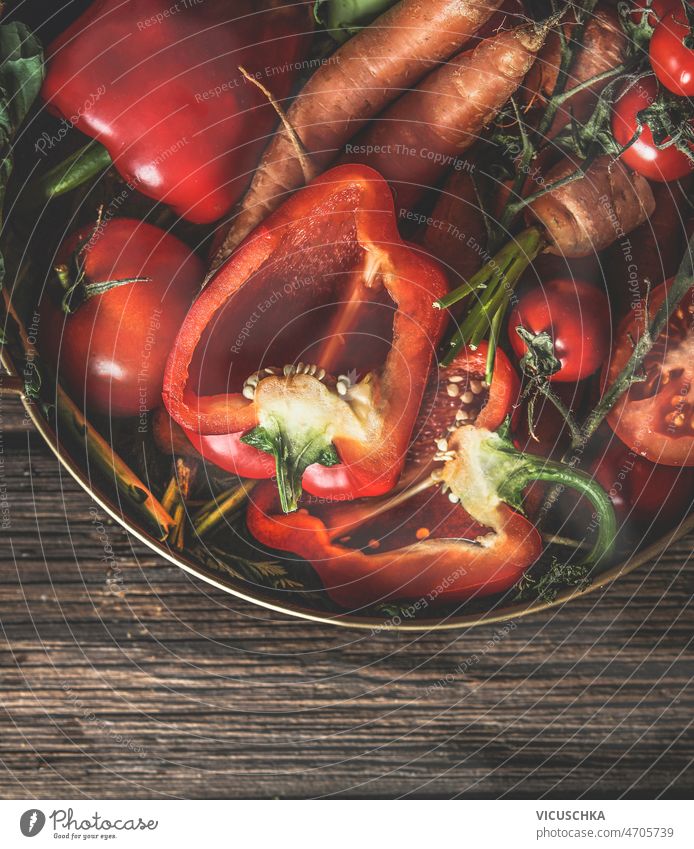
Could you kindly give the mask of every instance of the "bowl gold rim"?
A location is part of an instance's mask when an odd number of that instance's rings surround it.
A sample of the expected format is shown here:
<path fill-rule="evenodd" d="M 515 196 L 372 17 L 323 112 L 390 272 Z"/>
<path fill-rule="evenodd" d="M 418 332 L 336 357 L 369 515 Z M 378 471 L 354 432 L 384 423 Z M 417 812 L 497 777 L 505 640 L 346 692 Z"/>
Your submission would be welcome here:
<path fill-rule="evenodd" d="M 387 620 L 350 613 L 322 613 L 294 604 L 284 604 L 253 593 L 240 580 L 237 584 L 231 577 L 226 581 L 216 579 L 181 554 L 175 553 L 121 514 L 110 501 L 99 494 L 69 454 L 63 452 L 54 430 L 43 417 L 35 404 L 24 393 L 23 382 L 8 351 L 4 347 L 0 351 L 0 361 L 8 373 L 0 377 L 0 395 L 18 397 L 32 423 L 61 465 L 103 510 L 128 532 L 158 555 L 188 573 L 236 597 L 269 610 L 313 622 L 358 630 L 420 632 L 453 630 L 510 621 L 561 606 L 577 598 L 586 596 L 611 584 L 663 552 L 673 543 L 694 529 L 694 513 L 689 516 L 675 529 L 621 563 L 598 575 L 587 587 L 568 589 L 558 594 L 553 600 L 515 604 L 497 608 L 487 613 L 452 615 L 449 622 L 435 618 L 424 618 L 396 623 L 393 618 Z"/>

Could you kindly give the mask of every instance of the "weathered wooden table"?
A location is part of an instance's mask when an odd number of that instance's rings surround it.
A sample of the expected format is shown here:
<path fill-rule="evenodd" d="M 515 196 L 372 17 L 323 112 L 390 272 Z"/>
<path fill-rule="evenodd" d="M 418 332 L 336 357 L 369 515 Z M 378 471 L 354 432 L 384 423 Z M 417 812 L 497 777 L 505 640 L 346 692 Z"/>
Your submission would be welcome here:
<path fill-rule="evenodd" d="M 504 796 L 680 795 L 693 792 L 694 719 L 693 572 L 688 566 L 694 536 L 681 541 L 659 560 L 576 604 L 509 625 L 419 636 L 358 633 L 297 621 L 245 604 L 190 577 L 151 554 L 95 508 L 24 422 L 18 403 L 3 402 L 1 425 L 0 502 L 3 518 L 0 588 L 0 797 L 123 797 Z M 109 568 L 105 547 L 114 549 L 118 568 Z"/>

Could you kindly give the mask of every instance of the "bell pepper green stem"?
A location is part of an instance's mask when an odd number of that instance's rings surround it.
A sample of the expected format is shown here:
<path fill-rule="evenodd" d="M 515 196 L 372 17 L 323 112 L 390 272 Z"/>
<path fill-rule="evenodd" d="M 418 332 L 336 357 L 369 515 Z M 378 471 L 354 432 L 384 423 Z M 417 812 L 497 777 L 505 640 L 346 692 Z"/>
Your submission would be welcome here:
<path fill-rule="evenodd" d="M 273 417 L 263 426 L 258 427 L 241 437 L 242 442 L 272 455 L 275 459 L 278 492 L 282 509 L 285 513 L 296 512 L 302 492 L 302 479 L 306 468 L 316 463 L 329 467 L 337 464 L 339 460 L 337 453 L 329 438 L 321 431 L 308 431 L 300 427 L 294 431 Z"/>
<path fill-rule="evenodd" d="M 570 466 L 541 460 L 536 462 L 530 461 L 528 465 L 528 472 L 532 474 L 532 480 L 548 482 L 576 490 L 590 501 L 594 510 L 594 519 L 597 526 L 597 536 L 592 550 L 584 562 L 592 566 L 597 565 L 609 556 L 614 548 L 617 532 L 617 522 L 613 506 L 608 496 L 599 484 L 590 476 Z"/>
<path fill-rule="evenodd" d="M 587 474 L 567 464 L 550 460 L 518 451 L 509 438 L 510 422 L 508 420 L 497 432 L 485 441 L 486 451 L 491 452 L 491 462 L 486 464 L 487 473 L 495 479 L 498 495 L 502 500 L 518 509 L 522 506 L 524 490 L 533 482 L 540 481 L 552 483 L 576 490 L 590 501 L 594 509 L 594 521 L 597 526 L 597 535 L 592 550 L 583 564 L 593 566 L 610 556 L 614 547 L 617 531 L 617 521 L 611 500 L 597 481 Z"/>
<path fill-rule="evenodd" d="M 98 142 L 93 141 L 77 151 L 37 179 L 31 182 L 21 195 L 27 200 L 22 203 L 33 208 L 43 206 L 53 199 L 74 190 L 112 165 L 111 157 L 105 147 Z"/>
<path fill-rule="evenodd" d="M 284 513 L 289 513 L 297 510 L 302 491 L 302 479 L 304 469 L 300 469 L 300 464 L 292 461 L 286 448 L 285 442 L 280 438 L 277 449 L 274 453 L 276 466 L 277 485 L 282 509 Z"/>
<path fill-rule="evenodd" d="M 298 503 L 302 493 L 302 480 L 304 471 L 312 464 L 319 461 L 325 447 L 325 441 L 319 437 L 309 437 L 304 444 L 295 444 L 280 430 L 277 436 L 274 454 L 276 463 L 277 484 L 282 509 L 286 514 L 298 510 Z"/>

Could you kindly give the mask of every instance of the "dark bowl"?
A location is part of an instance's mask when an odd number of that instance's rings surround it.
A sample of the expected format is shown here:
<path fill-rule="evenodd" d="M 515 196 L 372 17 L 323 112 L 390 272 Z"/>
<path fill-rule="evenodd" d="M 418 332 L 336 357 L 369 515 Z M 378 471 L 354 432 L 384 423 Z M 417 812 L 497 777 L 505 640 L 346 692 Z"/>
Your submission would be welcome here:
<path fill-rule="evenodd" d="M 196 577 L 235 596 L 269 609 L 303 619 L 350 628 L 369 630 L 387 629 L 419 632 L 460 628 L 509 620 L 551 609 L 600 589 L 657 557 L 672 543 L 694 529 L 694 514 L 690 515 L 675 529 L 617 564 L 595 575 L 591 583 L 583 589 L 570 588 L 560 592 L 553 600 L 499 604 L 487 611 L 443 613 L 440 617 L 430 616 L 404 621 L 398 616 L 387 618 L 384 614 L 369 616 L 346 612 L 331 612 L 312 608 L 309 604 L 295 602 L 296 593 L 287 590 L 284 594 L 233 577 L 215 572 L 161 542 L 124 512 L 85 472 L 77 460 L 60 441 L 39 406 L 25 395 L 23 378 L 7 347 L 1 349 L 0 358 L 7 373 L 1 380 L 0 389 L 3 396 L 19 397 L 34 426 L 63 466 L 99 506 L 130 533 L 157 554 Z"/>

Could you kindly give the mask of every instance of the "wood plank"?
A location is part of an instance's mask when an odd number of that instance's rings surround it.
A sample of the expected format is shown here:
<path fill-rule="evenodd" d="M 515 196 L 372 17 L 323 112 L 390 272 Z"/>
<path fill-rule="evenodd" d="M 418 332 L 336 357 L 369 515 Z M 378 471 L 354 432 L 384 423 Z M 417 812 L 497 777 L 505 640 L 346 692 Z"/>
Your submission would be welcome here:
<path fill-rule="evenodd" d="M 1 484 L 7 487 L 11 526 L 0 535 L 0 796 L 5 797 L 234 797 L 527 795 L 572 796 L 684 794 L 692 791 L 694 691 L 693 680 L 691 536 L 614 586 L 560 609 L 503 626 L 421 635 L 352 632 L 296 620 L 241 602 L 160 560 L 99 512 L 95 523 L 92 503 L 23 422 L 20 410 L 3 401 Z M 101 520 L 117 561 L 117 574 L 105 563 Z"/>

